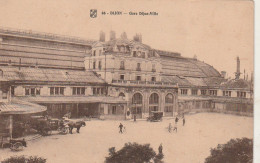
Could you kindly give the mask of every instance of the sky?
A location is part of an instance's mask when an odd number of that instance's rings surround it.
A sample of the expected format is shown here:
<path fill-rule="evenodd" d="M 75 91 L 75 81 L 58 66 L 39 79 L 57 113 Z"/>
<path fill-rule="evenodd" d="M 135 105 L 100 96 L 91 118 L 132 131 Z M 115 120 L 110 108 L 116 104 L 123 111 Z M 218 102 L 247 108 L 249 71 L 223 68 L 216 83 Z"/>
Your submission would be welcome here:
<path fill-rule="evenodd" d="M 147 44 L 156 49 L 178 52 L 185 57 L 192 57 L 197 56 L 197 59 L 205 62 L 213 66 L 219 71 L 227 71 L 228 76 L 234 78 L 234 73 L 236 70 L 236 57 L 240 56 L 241 70 L 242 74 L 245 69 L 249 76 L 253 70 L 254 48 L 254 5 L 252 1 L 242 0 L 169 0 L 162 1 L 148 0 L 139 1 L 137 0 L 124 0 L 120 1 L 114 0 L 105 1 L 79 0 L 61 0 L 57 1 L 49 0 L 0 0 L 0 26 L 9 28 L 29 30 L 80 37 L 84 39 L 99 39 L 99 31 L 104 31 L 108 40 L 110 30 L 115 30 L 118 38 L 122 32 L 126 32 L 129 40 L 137 33 L 142 33 L 143 43 Z M 101 15 L 102 11 L 108 12 L 113 11 L 122 11 L 123 13 L 136 12 L 157 12 L 158 16 L 153 16 L 131 15 L 127 14 L 119 15 Z M 90 9 L 97 9 L 98 13 L 97 18 L 90 18 Z"/>

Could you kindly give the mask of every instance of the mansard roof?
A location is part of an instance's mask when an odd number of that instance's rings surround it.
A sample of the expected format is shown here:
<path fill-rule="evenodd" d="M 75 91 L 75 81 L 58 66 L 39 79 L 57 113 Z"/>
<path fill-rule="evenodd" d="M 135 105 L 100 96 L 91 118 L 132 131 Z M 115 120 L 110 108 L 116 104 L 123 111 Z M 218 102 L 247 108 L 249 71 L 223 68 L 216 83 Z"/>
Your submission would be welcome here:
<path fill-rule="evenodd" d="M 88 40 L 77 37 L 68 36 L 55 34 L 49 33 L 40 32 L 36 31 L 28 30 L 23 30 L 17 29 L 5 28 L 1 27 L 0 30 L 0 35 L 9 36 L 19 37 L 31 39 L 37 39 L 49 41 L 53 41 L 66 43 L 79 44 L 90 46 L 94 43 L 95 43 L 95 40 Z"/>
<path fill-rule="evenodd" d="M 222 89 L 223 88 L 234 89 L 240 89 L 238 88 L 243 89 L 253 89 L 253 87 L 251 83 L 250 82 L 243 79 L 234 79 L 227 81 L 221 84 Z"/>
<path fill-rule="evenodd" d="M 203 77 L 201 78 L 210 77 L 221 77 L 220 73 L 212 66 L 198 60 L 189 58 L 181 57 L 179 54 L 178 56 L 175 52 L 172 56 L 170 53 L 166 55 L 160 55 L 162 66 L 162 73 L 166 75 L 175 75 L 189 77 Z"/>
<path fill-rule="evenodd" d="M 3 72 L 3 77 L 8 80 L 10 81 L 33 82 L 60 82 L 68 84 L 84 83 L 85 84 L 87 83 L 104 84 L 105 82 L 95 74 L 93 72 L 87 71 L 74 70 L 54 69 L 35 68 L 25 67 L 21 67 L 20 69 L 17 67 L 5 66 L 0 67 L 0 68 Z"/>
<path fill-rule="evenodd" d="M 202 78 L 189 77 L 173 76 L 169 76 L 163 75 L 162 77 L 162 81 L 164 82 L 168 82 L 177 84 L 178 82 L 178 86 L 183 87 L 220 87 L 221 83 L 227 80 L 225 79 L 220 77 L 216 77 L 210 78 L 212 77 Z"/>

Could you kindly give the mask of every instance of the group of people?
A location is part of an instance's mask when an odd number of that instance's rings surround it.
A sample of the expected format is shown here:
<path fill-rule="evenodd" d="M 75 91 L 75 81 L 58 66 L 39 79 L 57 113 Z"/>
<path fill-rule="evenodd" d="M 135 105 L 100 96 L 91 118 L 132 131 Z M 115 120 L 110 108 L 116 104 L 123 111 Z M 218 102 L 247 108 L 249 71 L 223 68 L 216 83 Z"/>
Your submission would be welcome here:
<path fill-rule="evenodd" d="M 169 123 L 168 130 L 170 133 L 175 131 L 177 134 L 178 129 L 178 125 L 179 119 L 177 114 L 174 121 L 174 126 L 173 128 L 172 123 Z M 125 127 L 121 122 L 118 127 L 119 129 L 119 133 L 121 134 L 126 131 L 126 128 Z M 182 116 L 182 124 L 184 127 L 186 122 L 185 118 L 184 113 Z"/>
<path fill-rule="evenodd" d="M 174 132 L 174 130 L 177 134 L 178 128 L 178 123 L 179 119 L 178 116 L 176 116 L 174 124 L 174 126 L 173 128 L 171 123 L 169 123 L 168 130 L 170 132 Z M 186 122 L 184 115 L 182 117 L 183 126 L 185 126 L 185 120 Z"/>

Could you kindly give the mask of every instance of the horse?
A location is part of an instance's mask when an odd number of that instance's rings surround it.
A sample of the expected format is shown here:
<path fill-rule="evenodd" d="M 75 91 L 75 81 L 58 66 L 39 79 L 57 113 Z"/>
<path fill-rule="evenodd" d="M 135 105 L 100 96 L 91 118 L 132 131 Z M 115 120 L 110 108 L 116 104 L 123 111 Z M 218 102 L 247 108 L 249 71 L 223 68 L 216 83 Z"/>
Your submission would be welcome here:
<path fill-rule="evenodd" d="M 73 128 L 77 128 L 77 133 L 79 133 L 80 129 L 82 126 L 86 126 L 86 123 L 84 121 L 80 120 L 81 121 L 71 121 L 67 123 L 69 124 L 67 124 L 69 127 L 69 133 L 72 134 L 72 132 Z"/>

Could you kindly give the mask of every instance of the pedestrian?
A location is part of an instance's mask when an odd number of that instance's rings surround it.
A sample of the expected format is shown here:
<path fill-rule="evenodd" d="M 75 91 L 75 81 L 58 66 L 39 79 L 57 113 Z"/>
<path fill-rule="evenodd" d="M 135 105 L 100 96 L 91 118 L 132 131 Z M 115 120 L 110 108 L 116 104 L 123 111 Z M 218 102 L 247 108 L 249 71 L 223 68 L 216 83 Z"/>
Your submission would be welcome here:
<path fill-rule="evenodd" d="M 170 123 L 169 122 L 168 130 L 171 134 L 172 128 L 172 124 Z"/>
<path fill-rule="evenodd" d="M 183 127 L 185 124 L 185 117 L 183 115 Z"/>
<path fill-rule="evenodd" d="M 177 127 L 178 122 L 175 122 L 174 128 L 173 131 L 176 131 L 177 134 L 177 129 L 178 125 Z"/>
<path fill-rule="evenodd" d="M 123 130 L 122 130 L 124 126 L 120 123 L 119 127 L 120 131 L 118 132 L 122 134 L 123 132 Z"/>
<path fill-rule="evenodd" d="M 160 154 L 162 154 L 163 147 L 162 146 L 162 142 L 158 148 L 159 155 Z"/>
<path fill-rule="evenodd" d="M 176 115 L 175 122 L 176 123 L 177 123 L 179 119 Z"/>

